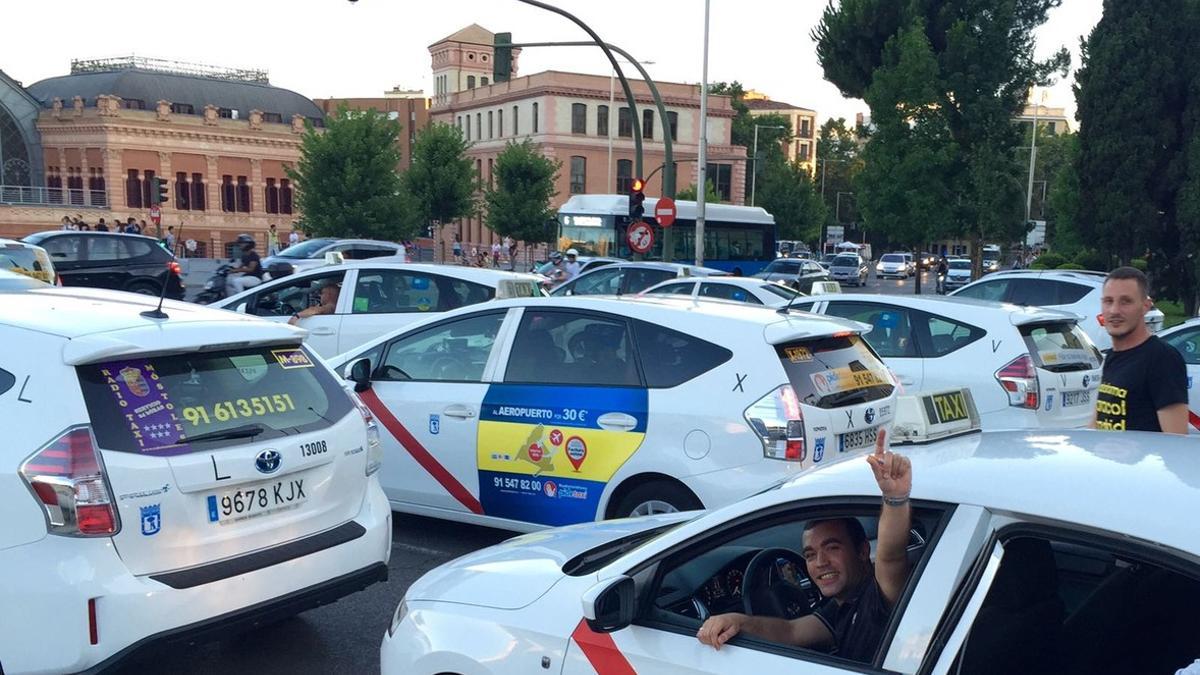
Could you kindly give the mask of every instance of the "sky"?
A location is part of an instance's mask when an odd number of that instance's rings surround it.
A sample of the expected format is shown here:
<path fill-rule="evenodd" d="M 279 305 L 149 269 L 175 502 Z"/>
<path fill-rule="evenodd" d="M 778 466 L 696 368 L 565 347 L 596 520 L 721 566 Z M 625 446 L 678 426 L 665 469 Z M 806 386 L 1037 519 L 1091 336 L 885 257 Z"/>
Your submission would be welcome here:
<path fill-rule="evenodd" d="M 432 92 L 428 45 L 474 22 L 494 32 L 511 32 L 515 42 L 584 40 L 587 34 L 564 17 L 512 0 L 452 0 L 448 3 L 401 0 L 206 0 L 202 2 L 109 0 L 59 0 L 55 2 L 5 2 L 5 39 L 0 42 L 0 70 L 26 85 L 69 72 L 70 60 L 135 55 L 227 67 L 266 69 L 272 83 L 314 98 L 378 96 L 395 86 Z M 825 8 L 825 0 L 711 0 L 708 81 L 736 80 L 777 100 L 816 110 L 820 120 L 868 111 L 862 100 L 845 99 L 833 85 L 824 81 L 810 34 Z M 700 83 L 702 75 L 704 0 L 554 0 L 555 4 L 584 20 L 606 41 L 623 47 L 639 60 L 655 62 L 645 66 L 655 80 Z M 1072 73 L 1079 64 L 1079 41 L 1100 19 L 1102 0 L 1064 0 L 1037 33 L 1037 57 L 1044 57 L 1065 45 L 1072 52 Z M 610 72 L 601 52 L 588 48 L 535 48 L 522 51 L 519 73 L 530 74 L 550 69 L 603 74 Z M 1069 77 L 1048 89 L 1045 104 L 1075 113 Z"/>

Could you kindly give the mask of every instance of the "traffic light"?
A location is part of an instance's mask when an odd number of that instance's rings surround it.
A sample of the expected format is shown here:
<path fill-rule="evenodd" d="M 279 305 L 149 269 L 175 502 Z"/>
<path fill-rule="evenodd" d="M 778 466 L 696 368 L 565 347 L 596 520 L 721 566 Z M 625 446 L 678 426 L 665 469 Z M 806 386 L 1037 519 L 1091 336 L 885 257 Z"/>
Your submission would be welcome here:
<path fill-rule="evenodd" d="M 510 81 L 512 69 L 512 37 L 511 33 L 495 33 L 494 38 L 493 63 L 493 83 Z"/>
<path fill-rule="evenodd" d="M 168 200 L 168 182 L 166 178 L 153 177 L 154 184 L 152 187 L 150 197 L 151 204 L 165 204 Z"/>
<path fill-rule="evenodd" d="M 644 190 L 645 184 L 641 177 L 633 180 L 631 187 L 629 198 L 629 216 L 631 220 L 635 222 L 641 220 L 644 214 L 644 207 L 643 203 L 645 199 Z"/>

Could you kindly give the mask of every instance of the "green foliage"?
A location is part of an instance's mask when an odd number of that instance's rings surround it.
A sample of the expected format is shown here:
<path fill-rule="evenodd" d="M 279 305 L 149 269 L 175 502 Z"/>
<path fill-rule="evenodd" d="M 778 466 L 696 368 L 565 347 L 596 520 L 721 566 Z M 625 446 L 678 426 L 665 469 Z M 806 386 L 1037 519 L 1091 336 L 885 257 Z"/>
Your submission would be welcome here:
<path fill-rule="evenodd" d="M 1048 188 L 1046 213 L 1048 242 L 1058 250 L 1066 252 L 1080 251 L 1086 244 L 1078 224 L 1080 203 L 1078 169 L 1079 143 L 1078 134 L 1061 134 L 1043 141 L 1039 147 L 1037 162 L 1042 179 L 1048 181 Z"/>
<path fill-rule="evenodd" d="M 821 227 L 826 218 L 825 206 L 815 188 L 807 170 L 799 162 L 788 162 L 780 158 L 768 164 L 758 184 L 758 204 L 774 216 L 780 239 L 814 241 L 819 237 Z"/>
<path fill-rule="evenodd" d="M 1046 252 L 1041 255 L 1035 260 L 1035 264 L 1040 269 L 1056 269 L 1068 262 L 1062 255 L 1052 252 Z"/>
<path fill-rule="evenodd" d="M 682 200 L 695 201 L 697 197 L 697 185 L 693 183 L 681 190 L 677 191 L 676 200 Z M 705 199 L 706 203 L 719 203 L 721 200 L 715 189 L 714 181 L 706 180 L 706 195 Z"/>
<path fill-rule="evenodd" d="M 1065 270 L 1086 270 L 1087 268 L 1082 265 L 1075 263 L 1071 262 L 1067 262 L 1059 265 L 1054 269 Z"/>
<path fill-rule="evenodd" d="M 1130 266 L 1131 266 L 1143 272 L 1147 272 L 1148 268 L 1147 260 L 1143 258 L 1135 258 L 1130 261 Z"/>
<path fill-rule="evenodd" d="M 746 195 L 751 192 L 751 171 L 757 171 L 760 178 L 767 163 L 777 158 L 786 157 L 786 145 L 793 139 L 793 131 L 791 121 L 788 117 L 775 113 L 757 116 L 753 115 L 744 100 L 745 90 L 740 82 L 735 81 L 731 83 L 719 82 L 709 84 L 709 94 L 729 96 L 736 114 L 731 126 L 731 144 L 745 147 L 750 155 L 754 152 L 755 130 L 757 126 L 758 145 L 758 154 L 757 161 L 751 155 L 746 177 Z"/>
<path fill-rule="evenodd" d="M 400 153 L 396 141 L 401 131 L 400 124 L 374 111 L 349 111 L 343 107 L 327 118 L 324 132 L 309 126 L 302 141 L 300 161 L 295 169 L 287 167 L 287 174 L 297 187 L 297 205 L 304 216 L 304 231 L 311 237 L 350 237 L 395 240 L 406 238 L 415 233 L 416 224 L 412 217 L 412 207 L 403 190 L 400 176 L 396 169 L 400 161 Z"/>
<path fill-rule="evenodd" d="M 557 193 L 554 189 L 561 163 L 542 155 L 527 138 L 520 143 L 510 141 L 498 156 L 493 168 L 494 186 L 486 190 L 484 199 L 487 207 L 487 226 L 498 234 L 524 241 L 542 241 L 548 238 L 547 223 L 553 221 L 556 216 L 550 202 Z"/>
<path fill-rule="evenodd" d="M 856 181 L 863 168 L 863 160 L 860 154 L 860 146 L 855 131 L 847 127 L 845 118 L 827 119 L 820 129 L 817 142 L 817 171 L 815 179 L 818 189 L 823 196 L 827 214 L 827 224 L 833 224 L 837 214 L 837 194 L 842 193 L 853 193 L 856 189 Z"/>
<path fill-rule="evenodd" d="M 417 133 L 412 152 L 412 163 L 405 175 L 404 183 L 413 201 L 413 207 L 419 222 L 428 225 L 436 223 L 443 224 L 456 219 L 471 216 L 476 212 L 476 191 L 478 178 L 471 159 L 465 155 L 470 144 L 465 141 L 460 130 L 452 125 L 434 123 Z"/>
<path fill-rule="evenodd" d="M 1091 249 L 1085 249 L 1075 255 L 1074 261 L 1083 267 L 1083 269 L 1098 271 L 1109 271 L 1112 267 L 1109 256 L 1105 253 Z"/>

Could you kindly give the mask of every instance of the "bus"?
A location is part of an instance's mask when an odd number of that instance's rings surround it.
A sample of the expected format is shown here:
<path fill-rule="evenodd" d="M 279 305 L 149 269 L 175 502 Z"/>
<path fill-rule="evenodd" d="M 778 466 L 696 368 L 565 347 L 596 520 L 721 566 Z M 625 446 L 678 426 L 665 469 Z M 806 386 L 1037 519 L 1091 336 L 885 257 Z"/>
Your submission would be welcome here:
<path fill-rule="evenodd" d="M 563 251 L 573 248 L 583 255 L 689 263 L 694 263 L 696 202 L 676 200 L 676 219 L 671 228 L 672 250 L 664 257 L 663 246 L 664 230 L 653 217 L 658 198 L 648 197 L 644 200 L 645 220 L 654 230 L 654 244 L 647 253 L 636 257 L 625 238 L 629 224 L 627 195 L 573 195 L 558 211 L 558 250 Z M 705 217 L 705 253 L 704 265 L 740 275 L 751 275 L 758 272 L 776 257 L 776 227 L 774 217 L 762 208 L 707 203 Z"/>

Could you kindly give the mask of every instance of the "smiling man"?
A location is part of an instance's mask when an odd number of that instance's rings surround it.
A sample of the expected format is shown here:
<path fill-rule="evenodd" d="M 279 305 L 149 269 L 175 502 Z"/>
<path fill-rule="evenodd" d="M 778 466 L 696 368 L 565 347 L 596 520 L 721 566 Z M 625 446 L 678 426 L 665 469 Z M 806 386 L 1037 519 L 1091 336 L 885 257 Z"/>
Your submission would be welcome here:
<path fill-rule="evenodd" d="M 1102 287 L 1101 306 L 1105 329 L 1112 338 L 1113 346 L 1104 361 L 1093 427 L 1104 430 L 1127 431 L 1150 431 L 1186 434 L 1188 421 L 1186 365 L 1180 353 L 1149 332 L 1145 322 L 1145 314 L 1154 306 L 1148 294 L 1147 278 L 1141 271 L 1131 267 L 1121 267 L 1111 271 Z"/>
<path fill-rule="evenodd" d="M 838 656 L 868 663 L 876 651 L 892 609 L 898 600 L 908 574 L 907 547 L 911 523 L 911 510 L 908 500 L 911 487 L 911 464 L 907 458 L 887 450 L 886 432 L 881 430 L 873 454 L 867 457 L 883 496 L 876 561 L 871 564 L 870 543 L 859 520 L 851 517 L 811 521 L 806 526 L 803 537 L 803 555 L 807 563 L 807 572 L 825 599 L 813 613 L 793 620 L 735 613 L 715 615 L 705 621 L 696 635 L 700 641 L 717 649 L 740 633 L 779 643 L 827 651 Z"/>

